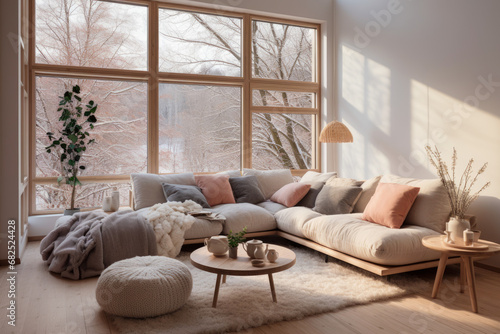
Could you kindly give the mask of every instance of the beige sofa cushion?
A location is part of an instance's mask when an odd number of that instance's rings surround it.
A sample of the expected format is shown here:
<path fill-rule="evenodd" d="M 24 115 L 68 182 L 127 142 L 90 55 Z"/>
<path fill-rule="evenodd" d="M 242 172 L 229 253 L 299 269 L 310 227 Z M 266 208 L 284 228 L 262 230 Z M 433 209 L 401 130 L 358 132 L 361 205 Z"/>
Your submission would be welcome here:
<path fill-rule="evenodd" d="M 278 228 L 283 231 L 300 237 L 305 237 L 302 231 L 303 225 L 310 220 L 317 217 L 322 216 L 320 213 L 316 212 L 309 208 L 305 207 L 290 207 L 275 213 L 275 216 Z"/>
<path fill-rule="evenodd" d="M 270 170 L 262 170 L 248 169 L 244 168 L 243 171 L 243 176 L 250 175 L 254 175 L 256 176 L 261 190 L 266 200 L 270 198 L 274 193 L 285 185 L 294 182 L 290 169 Z"/>
<path fill-rule="evenodd" d="M 361 220 L 362 213 L 354 214 L 322 216 L 310 220 L 303 225 L 303 232 L 305 237 L 325 246 L 364 260 L 383 265 L 402 265 L 438 259 L 441 253 L 428 249 L 422 245 L 421 240 L 424 236 L 440 234 L 428 228 L 418 226 L 404 225 L 399 229 L 391 229 L 381 225 L 375 224 Z"/>
<path fill-rule="evenodd" d="M 442 233 L 445 229 L 445 224 L 448 219 L 451 212 L 451 208 L 446 190 L 439 179 L 418 179 L 404 178 L 393 175 L 384 175 L 380 181 L 384 183 L 394 183 L 403 184 L 420 188 L 419 193 L 403 224 L 423 226 Z"/>
<path fill-rule="evenodd" d="M 362 190 L 362 192 L 359 198 L 354 207 L 353 212 L 356 213 L 363 213 L 368 203 L 375 192 L 375 191 L 382 176 L 377 176 L 365 181 L 361 186 Z"/>
<path fill-rule="evenodd" d="M 287 208 L 287 207 L 279 203 L 274 202 L 270 200 L 265 201 L 257 204 L 255 204 L 265 209 L 274 215 L 275 213 L 279 211 Z"/>
<path fill-rule="evenodd" d="M 239 232 L 247 225 L 247 232 L 254 232 L 272 230 L 276 228 L 276 222 L 273 215 L 265 209 L 256 205 L 248 203 L 236 203 L 234 204 L 223 204 L 212 207 L 210 210 L 214 212 L 219 213 L 226 217 L 226 220 L 223 227 L 223 233 L 226 234 L 231 230 L 234 232 Z"/>
<path fill-rule="evenodd" d="M 152 206 L 159 203 L 165 203 L 166 199 L 162 187 L 162 183 L 178 184 L 183 185 L 196 185 L 193 173 L 172 174 L 166 175 L 162 175 L 143 173 L 133 173 L 131 176 L 132 189 L 134 198 L 134 210 L 138 210 L 143 208 Z"/>
<path fill-rule="evenodd" d="M 317 182 L 321 182 L 326 183 L 329 179 L 338 177 L 336 172 L 321 173 L 312 171 L 309 171 L 304 174 L 300 180 L 300 182 L 307 183 L 311 184 Z"/>

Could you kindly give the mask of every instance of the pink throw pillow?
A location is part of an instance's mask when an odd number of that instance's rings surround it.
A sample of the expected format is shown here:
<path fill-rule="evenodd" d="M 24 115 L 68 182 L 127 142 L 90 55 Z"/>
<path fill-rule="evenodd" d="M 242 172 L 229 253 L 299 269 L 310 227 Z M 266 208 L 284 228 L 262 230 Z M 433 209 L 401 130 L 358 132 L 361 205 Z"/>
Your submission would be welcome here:
<path fill-rule="evenodd" d="M 229 182 L 229 175 L 218 174 L 216 175 L 196 175 L 195 178 L 197 185 L 201 190 L 207 201 L 210 206 L 221 204 L 230 203 L 235 203 L 235 201 L 230 183 Z"/>
<path fill-rule="evenodd" d="M 274 202 L 279 203 L 285 206 L 290 207 L 295 206 L 308 192 L 311 187 L 311 184 L 301 183 L 291 183 L 287 184 L 282 187 L 271 196 L 270 200 Z"/>
<path fill-rule="evenodd" d="M 413 204 L 419 192 L 420 188 L 406 185 L 391 183 L 384 183 L 380 182 L 378 185 L 374 194 L 368 203 L 363 214 L 362 219 L 368 221 L 392 228 L 400 228 Z"/>

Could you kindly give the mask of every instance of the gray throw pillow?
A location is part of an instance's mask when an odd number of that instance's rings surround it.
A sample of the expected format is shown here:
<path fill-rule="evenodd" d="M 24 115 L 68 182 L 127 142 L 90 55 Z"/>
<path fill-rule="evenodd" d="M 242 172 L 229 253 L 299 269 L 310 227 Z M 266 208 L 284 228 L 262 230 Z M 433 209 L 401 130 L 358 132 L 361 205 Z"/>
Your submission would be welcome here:
<path fill-rule="evenodd" d="M 355 204 L 359 197 L 362 191 L 362 187 L 336 187 L 328 185 L 325 185 L 317 196 L 313 210 L 326 215 L 343 214 L 351 213 Z"/>
<path fill-rule="evenodd" d="M 298 206 L 302 206 L 310 208 L 313 208 L 315 205 L 316 199 L 318 195 L 322 189 L 325 184 L 325 182 L 304 182 L 311 185 L 311 187 L 307 194 L 295 205 Z"/>
<path fill-rule="evenodd" d="M 250 175 L 251 176 L 231 177 L 230 176 L 229 180 L 233 193 L 236 203 L 248 203 L 255 204 L 263 202 L 266 200 L 261 190 L 260 190 L 258 181 L 256 176 Z"/>
<path fill-rule="evenodd" d="M 171 202 L 174 201 L 179 202 L 183 202 L 187 200 L 191 200 L 199 204 L 205 208 L 211 208 L 207 201 L 205 197 L 202 193 L 200 188 L 196 186 L 188 185 L 178 185 L 174 184 L 162 183 L 162 186 L 166 200 Z"/>

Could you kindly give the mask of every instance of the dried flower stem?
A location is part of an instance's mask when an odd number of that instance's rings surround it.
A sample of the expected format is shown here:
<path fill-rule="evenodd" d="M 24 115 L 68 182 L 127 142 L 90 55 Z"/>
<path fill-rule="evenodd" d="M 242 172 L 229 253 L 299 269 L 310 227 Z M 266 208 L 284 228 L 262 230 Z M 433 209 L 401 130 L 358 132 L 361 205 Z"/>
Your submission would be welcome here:
<path fill-rule="evenodd" d="M 476 193 L 472 194 L 472 189 L 478 178 L 487 168 L 487 163 L 485 163 L 473 177 L 473 164 L 474 160 L 470 159 L 463 173 L 457 186 L 456 181 L 456 170 L 457 154 L 455 148 L 453 148 L 451 171 L 451 176 L 448 167 L 443 160 L 439 151 L 436 146 L 433 151 L 430 146 L 426 146 L 425 148 L 430 161 L 435 168 L 440 179 L 447 192 L 451 207 L 451 215 L 459 218 L 463 218 L 472 202 L 478 198 L 480 193 L 490 185 L 489 181 L 481 187 Z"/>

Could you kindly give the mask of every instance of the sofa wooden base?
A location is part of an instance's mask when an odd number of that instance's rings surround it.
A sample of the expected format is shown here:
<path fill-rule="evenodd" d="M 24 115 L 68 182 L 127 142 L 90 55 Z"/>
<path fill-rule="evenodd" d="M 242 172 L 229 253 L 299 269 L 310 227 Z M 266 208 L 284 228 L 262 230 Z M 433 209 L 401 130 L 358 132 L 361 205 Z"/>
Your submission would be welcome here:
<path fill-rule="evenodd" d="M 310 240 L 306 239 L 278 230 L 271 231 L 267 231 L 248 233 L 244 236 L 247 238 L 267 236 L 279 236 L 317 251 L 355 266 L 373 273 L 380 276 L 385 276 L 407 272 L 429 268 L 438 267 L 439 260 L 429 261 L 406 265 L 396 266 L 386 266 L 377 264 L 354 257 L 319 244 Z M 192 244 L 203 243 L 204 239 L 194 239 L 186 240 L 183 244 Z M 461 262 L 460 257 L 453 257 L 448 260 L 447 264 L 456 264 Z"/>

